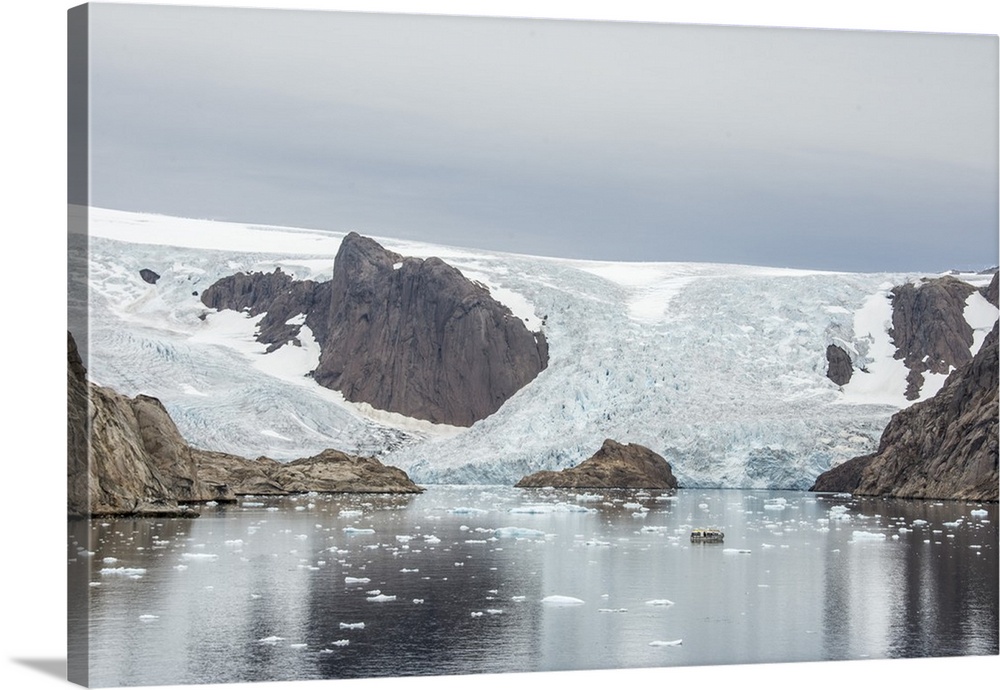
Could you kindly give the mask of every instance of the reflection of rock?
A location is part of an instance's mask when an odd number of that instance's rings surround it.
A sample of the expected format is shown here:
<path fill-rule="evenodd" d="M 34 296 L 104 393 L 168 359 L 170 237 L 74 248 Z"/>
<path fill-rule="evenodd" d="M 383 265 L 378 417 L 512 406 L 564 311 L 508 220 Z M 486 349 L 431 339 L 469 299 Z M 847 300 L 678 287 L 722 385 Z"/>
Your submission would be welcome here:
<path fill-rule="evenodd" d="M 906 397 L 909 401 L 917 399 L 924 381 L 923 373 L 945 374 L 973 358 L 970 351 L 973 341 L 973 330 L 964 317 L 966 301 L 975 290 L 971 285 L 951 276 L 925 281 L 918 285 L 906 284 L 892 289 L 892 327 L 890 334 L 896 347 L 895 358 L 903 360 L 908 369 Z"/>
<path fill-rule="evenodd" d="M 643 488 L 672 489 L 677 488 L 677 482 L 667 461 L 651 450 L 638 444 L 623 445 L 608 438 L 595 454 L 575 467 L 558 471 L 540 471 L 524 477 L 517 483 L 517 487 L 602 488 Z"/>
<path fill-rule="evenodd" d="M 828 363 L 827 377 L 834 383 L 840 386 L 846 385 L 851 379 L 853 371 L 852 362 L 848 353 L 842 348 L 836 345 L 828 345 L 826 354 Z"/>
<path fill-rule="evenodd" d="M 265 458 L 253 461 L 226 454 L 193 449 L 185 442 L 160 400 L 145 395 L 129 398 L 109 389 L 89 383 L 72 334 L 68 335 L 68 511 L 71 516 L 104 515 L 198 515 L 184 504 L 211 501 L 232 501 L 236 493 L 357 492 L 415 492 L 420 491 L 401 470 L 385 466 L 371 458 L 359 458 L 330 450 L 313 457 L 284 464 Z"/>
<path fill-rule="evenodd" d="M 979 500 L 997 501 L 998 494 L 998 326 L 994 325 L 978 354 L 950 375 L 936 396 L 895 413 L 883 433 L 876 453 L 855 458 L 820 475 L 812 487 L 813 491 L 846 491 L 861 495 L 884 495 L 896 497 Z"/>
<path fill-rule="evenodd" d="M 349 401 L 369 403 L 376 408 L 434 422 L 467 426 L 489 415 L 547 366 L 548 346 L 542 333 L 533 333 L 503 305 L 492 298 L 486 288 L 465 278 L 459 271 L 438 258 L 404 258 L 353 232 L 344 237 L 336 258 L 331 282 L 296 281 L 279 270 L 269 274 L 240 274 L 221 279 L 202 294 L 202 301 L 210 307 L 264 314 L 257 339 L 269 344 L 269 351 L 297 340 L 302 325 L 307 326 L 321 347 L 320 361 L 312 376 L 321 385 L 340 391 Z"/>
<path fill-rule="evenodd" d="M 146 268 L 142 268 L 139 272 L 141 279 L 150 284 L 154 284 L 158 281 L 161 276 L 155 272 Z"/>

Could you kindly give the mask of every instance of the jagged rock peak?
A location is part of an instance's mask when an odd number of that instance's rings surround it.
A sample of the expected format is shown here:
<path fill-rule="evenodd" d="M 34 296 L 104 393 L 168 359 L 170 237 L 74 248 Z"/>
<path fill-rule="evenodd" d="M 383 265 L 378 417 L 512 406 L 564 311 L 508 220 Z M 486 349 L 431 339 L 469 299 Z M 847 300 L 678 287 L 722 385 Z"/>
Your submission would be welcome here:
<path fill-rule="evenodd" d="M 321 385 L 342 392 L 347 400 L 431 422 L 467 426 L 491 414 L 548 365 L 548 345 L 543 334 L 530 332 L 510 310 L 491 296 L 487 288 L 464 277 L 460 271 L 438 258 L 407 258 L 386 249 L 373 240 L 353 232 L 342 239 L 330 282 L 296 281 L 278 269 L 271 273 L 238 274 L 220 279 L 201 295 L 205 306 L 263 315 L 256 338 L 272 351 L 290 342 L 297 346 L 302 326 L 308 327 L 320 347 L 320 360 L 312 376 Z"/>
<path fill-rule="evenodd" d="M 664 458 L 648 448 L 638 444 L 623 444 L 607 438 L 596 453 L 575 467 L 557 471 L 539 471 L 523 478 L 515 485 L 522 488 L 539 487 L 576 488 L 625 488 L 676 489 L 678 484 L 671 467 Z"/>

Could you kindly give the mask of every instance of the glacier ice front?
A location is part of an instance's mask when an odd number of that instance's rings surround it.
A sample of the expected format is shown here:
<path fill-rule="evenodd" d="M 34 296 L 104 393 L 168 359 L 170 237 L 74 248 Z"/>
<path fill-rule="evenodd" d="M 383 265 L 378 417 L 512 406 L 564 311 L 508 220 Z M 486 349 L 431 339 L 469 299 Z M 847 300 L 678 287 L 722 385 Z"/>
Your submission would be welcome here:
<path fill-rule="evenodd" d="M 906 403 L 887 343 L 887 288 L 919 277 L 902 274 L 846 274 L 728 265 L 681 263 L 619 264 L 512 255 L 377 238 L 387 248 L 412 257 L 439 257 L 510 301 L 515 313 L 541 327 L 549 343 L 549 366 L 491 416 L 464 430 L 419 422 L 351 403 L 309 378 L 320 352 L 309 333 L 270 352 L 253 338 L 260 318 L 206 309 L 197 295 L 218 279 L 239 271 L 282 270 L 298 279 L 328 280 L 343 233 L 210 222 L 91 209 L 89 374 L 94 381 L 129 395 L 143 393 L 159 397 L 191 445 L 251 457 L 266 455 L 283 461 L 331 448 L 376 456 L 405 470 L 418 483 L 512 484 L 533 471 L 571 467 L 592 455 L 606 438 L 648 446 L 669 461 L 682 487 L 807 488 L 820 473 L 841 460 L 873 451 L 890 415 Z M 837 342 L 864 368 L 842 389 L 826 378 L 826 347 Z M 967 312 L 979 328 L 989 311 L 977 300 Z M 153 286 L 138 275 L 146 267 L 162 276 Z"/>

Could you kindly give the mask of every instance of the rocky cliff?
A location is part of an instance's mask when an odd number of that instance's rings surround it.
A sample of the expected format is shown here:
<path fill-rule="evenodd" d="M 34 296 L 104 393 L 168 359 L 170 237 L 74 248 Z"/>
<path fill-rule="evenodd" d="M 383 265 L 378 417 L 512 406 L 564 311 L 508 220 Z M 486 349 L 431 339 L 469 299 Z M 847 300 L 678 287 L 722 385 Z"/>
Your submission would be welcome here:
<path fill-rule="evenodd" d="M 973 330 L 964 316 L 968 298 L 977 288 L 951 275 L 896 286 L 889 292 L 892 308 L 892 323 L 889 333 L 895 348 L 895 359 L 902 360 L 908 370 L 905 398 L 912 401 L 919 399 L 925 380 L 924 373 L 946 374 L 972 358 Z M 848 352 L 839 345 L 832 343 L 827 346 L 827 378 L 839 385 L 844 386 L 851 380 L 855 366 Z M 978 290 L 991 304 L 997 305 L 998 274 L 994 272 L 991 284 Z"/>
<path fill-rule="evenodd" d="M 305 492 L 421 492 L 400 469 L 384 466 L 377 459 L 352 456 L 332 450 L 285 464 L 265 457 L 254 460 L 193 448 L 187 444 L 160 401 L 144 394 L 131 398 L 89 382 L 72 334 L 68 337 L 68 514 L 76 518 L 91 515 L 198 515 L 187 504 L 211 501 L 231 501 L 240 493 L 283 494 Z"/>
<path fill-rule="evenodd" d="M 320 345 L 321 355 L 313 376 L 320 385 L 342 392 L 347 400 L 437 423 L 468 426 L 496 411 L 502 404 L 548 365 L 548 349 L 544 334 L 531 332 L 509 309 L 492 298 L 486 288 L 465 278 L 459 271 L 438 258 L 405 258 L 354 232 L 345 237 L 336 256 L 331 282 L 296 281 L 283 272 L 242 274 L 221 279 L 204 292 L 201 299 L 208 307 L 245 311 L 252 315 L 266 312 L 257 338 L 273 350 L 297 339 L 301 325 L 287 323 L 299 314 Z"/>
<path fill-rule="evenodd" d="M 630 488 L 675 489 L 678 485 L 668 462 L 650 449 L 637 444 L 624 445 L 607 438 L 600 449 L 592 456 L 575 467 L 557 471 L 540 471 L 522 478 L 515 486 L 523 488 L 534 487 L 582 488 Z"/>
<path fill-rule="evenodd" d="M 998 501 L 998 328 L 996 324 L 977 355 L 950 375 L 941 390 L 933 397 L 896 413 L 883 433 L 876 453 L 855 458 L 820 475 L 811 491 L 843 491 L 863 495 L 880 495 L 898 497 Z"/>
<path fill-rule="evenodd" d="M 89 383 L 74 340 L 70 334 L 68 344 L 68 430 L 69 444 L 68 483 L 69 515 L 76 516 L 118 514 L 163 515 L 184 515 L 190 512 L 179 503 L 227 498 L 202 483 L 198 478 L 191 450 L 183 440 L 169 416 L 156 399 L 144 395 L 131 399 L 112 390 Z"/>

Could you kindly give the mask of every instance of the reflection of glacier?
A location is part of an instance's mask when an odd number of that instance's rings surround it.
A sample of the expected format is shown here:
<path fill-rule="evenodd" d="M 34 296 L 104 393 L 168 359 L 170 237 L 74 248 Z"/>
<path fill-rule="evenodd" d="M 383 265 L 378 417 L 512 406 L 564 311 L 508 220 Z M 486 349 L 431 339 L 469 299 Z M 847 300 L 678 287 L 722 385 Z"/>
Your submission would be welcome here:
<path fill-rule="evenodd" d="M 389 249 L 409 256 L 438 256 L 487 286 L 533 328 L 541 322 L 550 344 L 550 366 L 492 416 L 466 429 L 441 427 L 346 403 L 338 393 L 321 388 L 306 375 L 315 364 L 319 349 L 304 330 L 302 347 L 286 345 L 270 355 L 252 338 L 256 321 L 235 313 L 210 313 L 195 296 L 219 278 L 237 271 L 282 269 L 298 278 L 328 279 L 342 234 L 185 220 L 93 209 L 91 223 L 91 295 L 90 372 L 95 381 L 131 395 L 141 392 L 160 397 L 193 445 L 250 456 L 299 457 L 328 447 L 378 454 L 422 482 L 512 483 L 528 472 L 573 466 L 591 454 L 606 437 L 647 445 L 669 459 L 682 485 L 803 488 L 832 463 L 872 450 L 890 414 L 905 403 L 902 365 L 894 360 L 886 329 L 888 288 L 917 276 L 830 273 L 709 264 L 619 264 L 518 256 L 380 239 Z M 842 391 L 825 377 L 827 344 L 839 343 L 867 373 L 858 372 Z M 163 277 L 153 286 L 139 279 L 141 268 L 151 268 Z M 977 292 L 967 314 L 984 310 Z"/>

